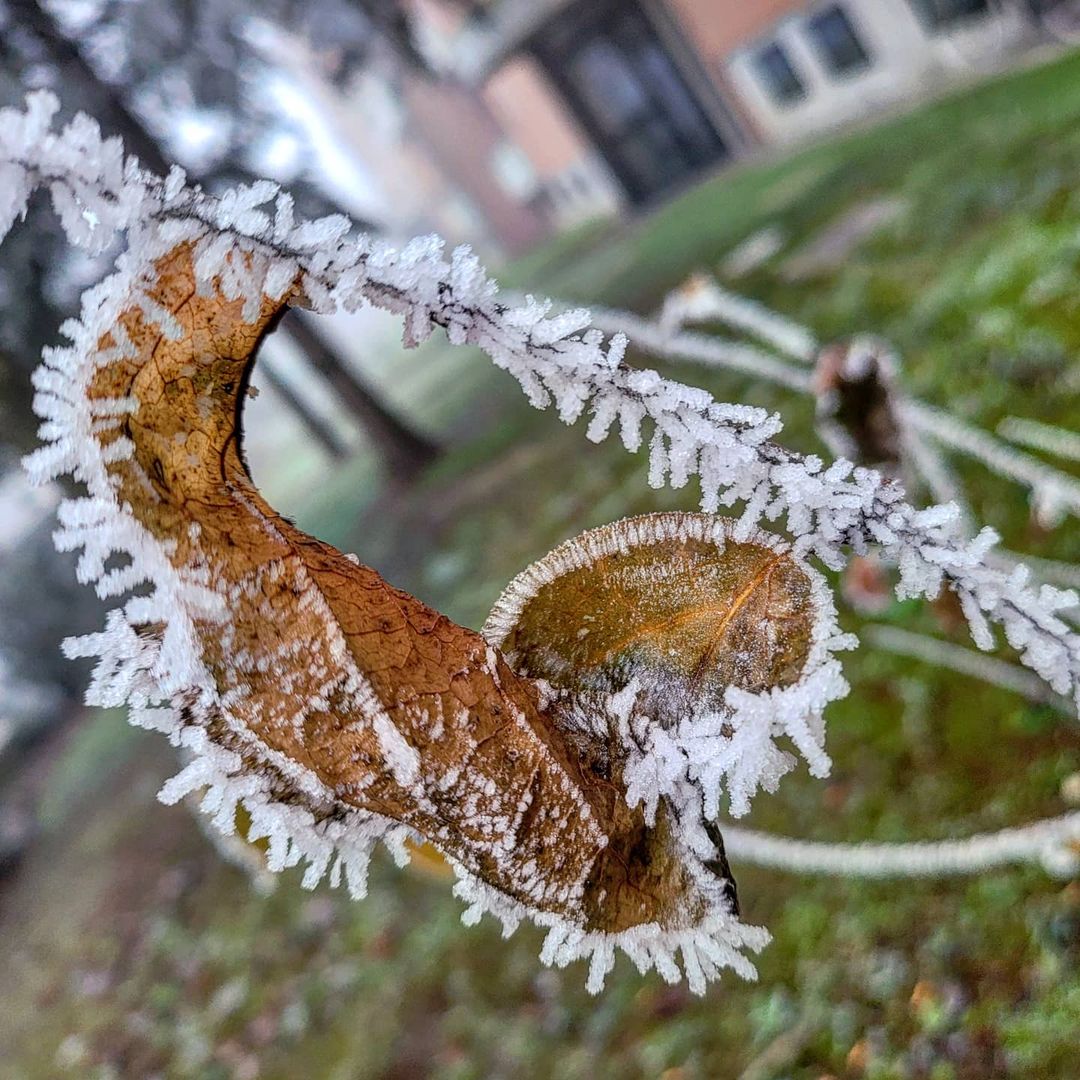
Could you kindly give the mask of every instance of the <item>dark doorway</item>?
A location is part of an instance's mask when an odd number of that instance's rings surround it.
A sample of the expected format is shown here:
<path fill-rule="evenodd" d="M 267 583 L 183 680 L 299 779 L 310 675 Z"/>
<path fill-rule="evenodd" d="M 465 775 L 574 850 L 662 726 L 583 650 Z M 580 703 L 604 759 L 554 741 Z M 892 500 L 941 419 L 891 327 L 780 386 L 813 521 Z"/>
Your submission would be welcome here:
<path fill-rule="evenodd" d="M 553 81 L 634 203 L 646 202 L 728 156 L 731 151 L 637 0 L 579 0 L 546 23 L 530 41 L 530 47 Z"/>

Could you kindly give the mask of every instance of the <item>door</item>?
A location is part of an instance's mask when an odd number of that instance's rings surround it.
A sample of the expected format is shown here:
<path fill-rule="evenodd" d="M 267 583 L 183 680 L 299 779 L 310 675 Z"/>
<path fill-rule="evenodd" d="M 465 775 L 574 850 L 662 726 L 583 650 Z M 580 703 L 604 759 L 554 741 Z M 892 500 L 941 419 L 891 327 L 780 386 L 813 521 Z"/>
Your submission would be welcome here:
<path fill-rule="evenodd" d="M 529 47 L 563 95 L 571 109 L 634 203 L 646 202 L 728 156 L 730 151 L 637 0 L 579 0 L 546 23 L 532 38 Z"/>

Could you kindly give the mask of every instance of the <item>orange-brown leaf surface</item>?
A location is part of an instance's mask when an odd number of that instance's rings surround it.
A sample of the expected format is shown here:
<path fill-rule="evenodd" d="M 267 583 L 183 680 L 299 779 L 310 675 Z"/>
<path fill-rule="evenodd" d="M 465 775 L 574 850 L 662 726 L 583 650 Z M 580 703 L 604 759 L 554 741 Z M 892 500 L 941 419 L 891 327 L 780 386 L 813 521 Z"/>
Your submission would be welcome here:
<path fill-rule="evenodd" d="M 651 692 L 654 712 L 673 721 L 691 710 L 720 709 L 728 686 L 755 693 L 796 682 L 807 660 L 814 622 L 810 578 L 790 552 L 759 536 L 740 542 L 700 514 L 661 514 L 603 526 L 574 541 L 574 545 L 598 552 L 586 565 L 572 565 L 574 546 L 559 548 L 529 572 L 534 580 L 500 646 L 516 669 L 569 691 L 617 690 L 637 676 Z M 690 535 L 692 525 L 699 525 L 701 535 Z M 720 531 L 717 540 L 705 534 Z"/>

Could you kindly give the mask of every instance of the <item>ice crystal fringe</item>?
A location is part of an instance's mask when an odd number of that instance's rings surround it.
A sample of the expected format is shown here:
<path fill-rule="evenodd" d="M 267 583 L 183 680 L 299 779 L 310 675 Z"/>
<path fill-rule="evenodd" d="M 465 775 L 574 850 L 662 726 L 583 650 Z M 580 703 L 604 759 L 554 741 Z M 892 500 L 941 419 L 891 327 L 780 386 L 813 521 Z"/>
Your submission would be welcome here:
<path fill-rule="evenodd" d="M 613 966 L 617 950 L 625 953 L 642 975 L 654 969 L 667 983 L 677 983 L 684 971 L 691 991 L 703 994 L 708 982 L 717 980 L 724 968 L 730 968 L 746 980 L 755 980 L 758 973 L 743 951 L 758 953 L 771 939 L 765 928 L 746 925 L 719 906 L 691 930 L 666 931 L 651 923 L 614 934 L 587 932 L 555 916 L 528 911 L 458 866 L 453 867 L 458 877 L 453 892 L 468 905 L 462 917 L 467 926 L 477 923 L 484 914 L 492 914 L 502 925 L 504 938 L 510 936 L 526 917 L 548 930 L 541 951 L 541 962 L 562 969 L 578 959 L 590 960 L 586 986 L 590 993 L 598 993 Z"/>
<path fill-rule="evenodd" d="M 200 830 L 224 862 L 233 866 L 247 876 L 255 892 L 262 896 L 269 896 L 276 890 L 278 878 L 267 869 L 266 862 L 260 850 L 236 833 L 225 833 L 218 828 L 213 818 L 202 812 L 201 800 L 194 794 L 190 799 L 193 816 Z"/>
<path fill-rule="evenodd" d="M 29 95 L 25 110 L 0 110 L 0 240 L 23 213 L 35 188 L 46 188 L 70 242 L 98 254 L 127 234 L 114 274 L 83 296 L 81 317 L 62 328 L 72 345 L 48 352 L 34 378 L 43 445 L 25 464 L 39 484 L 70 473 L 88 493 L 61 506 L 57 544 L 81 552 L 78 576 L 108 598 L 139 589 L 109 615 L 104 632 L 68 641 L 68 654 L 98 657 L 87 700 L 103 705 L 129 704 L 133 722 L 163 731 L 193 759 L 161 792 L 167 802 L 201 790 L 203 808 L 227 834 L 240 804 L 251 814 L 251 837 L 266 837 L 272 870 L 306 862 L 304 885 L 344 877 L 353 895 L 363 895 L 371 848 L 382 839 L 403 860 L 405 829 L 366 813 L 318 823 L 308 810 L 275 802 L 267 780 L 244 771 L 240 756 L 211 743 L 203 730 L 183 722 L 178 695 L 210 707 L 215 692 L 201 666 L 190 620 L 220 618 L 223 600 L 195 575 L 182 577 L 128 508 L 118 504 L 105 466 L 132 448 L 118 439 L 103 453 L 95 436 L 133 403 L 88 403 L 86 392 L 99 342 L 106 330 L 114 335 L 116 356 L 132 354 L 117 319 L 134 304 L 171 336 L 179 329 L 146 295 L 154 261 L 183 242 L 193 246 L 196 276 L 202 288 L 217 280 L 227 299 L 244 298 L 246 319 L 257 314 L 262 294 L 279 298 L 297 277 L 314 311 L 353 310 L 368 303 L 401 316 L 407 344 L 417 344 L 441 326 L 452 343 L 475 345 L 518 380 L 535 407 L 553 406 L 567 424 L 589 413 L 588 437 L 599 442 L 616 426 L 629 451 L 650 441 L 650 483 L 680 485 L 697 476 L 706 513 L 743 503 L 737 534 L 749 535 L 759 520 L 786 522 L 798 558 L 816 557 L 831 569 L 876 545 L 900 566 L 900 596 L 935 596 L 944 585 L 958 593 L 979 647 L 991 648 L 995 623 L 1027 664 L 1057 692 L 1080 698 L 1080 638 L 1058 617 L 1077 597 L 1049 587 L 1033 588 L 1023 567 L 1005 573 L 986 562 L 996 537 L 986 529 L 971 541 L 963 536 L 954 507 L 913 508 L 897 485 L 871 471 L 796 454 L 774 443 L 781 421 L 759 408 L 717 402 L 706 392 L 625 364 L 626 337 L 618 332 L 607 342 L 582 311 L 552 314 L 550 302 L 506 304 L 467 247 L 445 257 L 441 240 L 427 236 L 400 249 L 351 234 L 345 217 L 296 221 L 290 196 L 265 180 L 215 198 L 189 185 L 179 168 L 163 179 L 141 170 L 116 139 L 103 140 L 95 123 L 81 115 L 54 132 L 57 102 L 48 92 Z M 585 934 L 564 923 L 551 926 L 544 959 L 557 964 L 591 956 L 590 989 L 600 986 L 618 947 L 667 978 L 677 978 L 676 953 L 696 990 L 725 965 L 753 974 L 739 948 L 759 949 L 768 935 L 717 913 L 712 923 L 681 935 L 651 936 L 647 926 L 614 938 Z M 470 900 L 469 919 L 491 909 L 509 927 L 520 914 L 489 888 L 465 877 L 458 889 Z M 319 801 L 329 795 L 310 774 L 285 758 L 271 762 L 287 780 Z M 796 741 L 814 764 L 821 738 L 809 729 Z M 135 624 L 163 623 L 161 642 L 149 643 L 134 631 Z M 731 704 L 755 724 L 764 703 L 737 700 Z M 813 693 L 822 701 L 835 694 L 829 675 Z M 109 570 L 115 555 L 128 555 L 128 565 Z M 788 726 L 786 703 L 770 702 Z"/>

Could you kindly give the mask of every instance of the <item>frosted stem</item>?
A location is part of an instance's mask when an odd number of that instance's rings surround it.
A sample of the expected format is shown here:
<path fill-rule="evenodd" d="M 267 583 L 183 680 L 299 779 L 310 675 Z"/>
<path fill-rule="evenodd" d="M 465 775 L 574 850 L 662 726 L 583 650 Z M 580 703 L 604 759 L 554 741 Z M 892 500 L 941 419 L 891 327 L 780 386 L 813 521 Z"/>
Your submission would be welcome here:
<path fill-rule="evenodd" d="M 1020 482 L 1031 489 L 1036 512 L 1047 525 L 1057 524 L 1066 514 L 1080 515 L 1080 480 L 1004 444 L 991 435 L 967 424 L 948 413 L 908 399 L 900 405 L 902 416 L 914 430 L 980 461 L 999 474 Z"/>
<path fill-rule="evenodd" d="M 1009 416 L 1000 422 L 996 432 L 1002 437 L 1018 444 L 1074 461 L 1080 461 L 1080 434 L 1052 425 L 1024 418 Z"/>
<path fill-rule="evenodd" d="M 803 394 L 811 394 L 812 376 L 807 370 L 793 365 L 756 346 L 719 339 L 705 334 L 689 332 L 672 333 L 665 328 L 631 313 L 609 309 L 592 309 L 593 324 L 609 333 L 623 333 L 630 337 L 636 347 L 656 357 L 731 370 L 766 380 Z"/>
<path fill-rule="evenodd" d="M 1041 679 L 1022 667 L 946 641 L 886 625 L 870 625 L 863 628 L 863 633 L 870 642 L 887 651 L 960 673 L 995 686 L 1015 692 L 1034 701 L 1052 705 L 1069 714 L 1073 712 L 1070 701 L 1050 691 Z"/>
<path fill-rule="evenodd" d="M 660 329 L 672 333 L 688 322 L 702 322 L 714 320 L 755 337 L 784 354 L 805 364 L 812 364 L 820 347 L 813 334 L 805 327 L 755 301 L 726 290 L 710 277 L 701 275 L 692 278 L 682 287 L 672 292 L 666 299 L 658 320 Z"/>
<path fill-rule="evenodd" d="M 959 840 L 900 843 L 829 843 L 798 840 L 725 824 L 723 832 L 727 854 L 750 864 L 793 872 L 867 878 L 906 877 L 930 877 L 977 873 L 1008 864 L 1040 863 L 1050 872 L 1064 876 L 1074 873 L 1080 857 L 1074 848 L 1080 841 L 1080 811 L 1022 827 L 981 834 Z"/>

